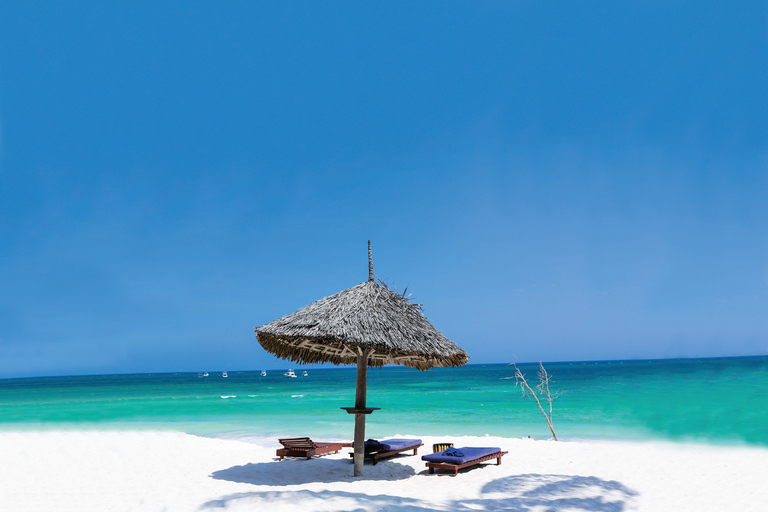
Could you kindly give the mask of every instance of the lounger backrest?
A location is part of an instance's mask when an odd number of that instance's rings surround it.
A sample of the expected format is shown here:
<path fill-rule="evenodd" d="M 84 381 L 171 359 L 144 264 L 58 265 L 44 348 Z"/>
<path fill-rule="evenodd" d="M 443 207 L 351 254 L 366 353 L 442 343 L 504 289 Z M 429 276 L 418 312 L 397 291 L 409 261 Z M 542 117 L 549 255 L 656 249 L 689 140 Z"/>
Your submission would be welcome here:
<path fill-rule="evenodd" d="M 455 447 L 453 443 L 435 443 L 437 444 L 433 444 L 433 453 L 435 453 L 443 451 L 449 448 Z"/>
<path fill-rule="evenodd" d="M 316 447 L 315 443 L 308 437 L 301 438 L 293 438 L 279 439 L 279 442 L 284 446 L 289 449 L 298 450 L 304 450 L 315 449 Z"/>

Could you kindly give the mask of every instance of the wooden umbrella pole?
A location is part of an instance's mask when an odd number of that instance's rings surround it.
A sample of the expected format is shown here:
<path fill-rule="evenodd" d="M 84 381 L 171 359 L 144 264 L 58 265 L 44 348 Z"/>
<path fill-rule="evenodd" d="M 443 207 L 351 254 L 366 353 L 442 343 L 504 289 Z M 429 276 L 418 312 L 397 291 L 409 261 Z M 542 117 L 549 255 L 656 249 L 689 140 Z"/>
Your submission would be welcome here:
<path fill-rule="evenodd" d="M 363 476 L 365 432 L 365 418 L 366 414 L 362 410 L 366 408 L 367 377 L 368 357 L 371 351 L 367 349 L 363 350 L 358 349 L 357 364 L 357 374 L 355 406 L 354 454 L 353 458 L 354 468 L 354 477 Z"/>
<path fill-rule="evenodd" d="M 370 282 L 374 282 L 374 275 L 372 259 L 371 244 L 370 239 L 368 242 L 368 248 L 369 270 L 369 277 L 368 281 Z"/>

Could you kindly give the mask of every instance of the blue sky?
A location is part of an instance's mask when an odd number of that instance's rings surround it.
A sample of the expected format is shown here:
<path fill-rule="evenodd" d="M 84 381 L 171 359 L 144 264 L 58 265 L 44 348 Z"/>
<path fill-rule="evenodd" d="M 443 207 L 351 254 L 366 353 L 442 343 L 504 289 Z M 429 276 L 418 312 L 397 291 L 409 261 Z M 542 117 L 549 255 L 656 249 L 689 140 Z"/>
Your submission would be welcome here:
<path fill-rule="evenodd" d="M 434 325 L 468 352 L 474 362 L 538 361 L 760 355 L 768 354 L 768 10 L 765 2 L 666 1 L 632 2 L 114 2 L 3 2 L 0 6 L 0 377 L 105 373 L 242 370 L 288 367 L 258 346 L 253 328 L 367 279 L 367 239 L 372 239 L 376 276 L 399 289 L 408 288 Z"/>

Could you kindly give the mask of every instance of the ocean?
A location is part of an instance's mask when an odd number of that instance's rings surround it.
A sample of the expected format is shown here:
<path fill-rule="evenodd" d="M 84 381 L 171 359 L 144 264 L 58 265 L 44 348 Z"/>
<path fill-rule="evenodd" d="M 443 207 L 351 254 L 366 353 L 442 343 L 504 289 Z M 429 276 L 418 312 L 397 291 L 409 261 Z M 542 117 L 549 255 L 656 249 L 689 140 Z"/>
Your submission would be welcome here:
<path fill-rule="evenodd" d="M 307 436 L 346 439 L 352 437 L 354 418 L 339 408 L 354 405 L 355 367 L 305 368 L 294 366 L 298 378 L 287 378 L 283 374 L 288 368 L 268 370 L 265 377 L 258 371 L 199 374 L 183 373 L 0 379 L 0 431 L 82 429 L 176 430 L 203 436 L 230 438 Z M 553 380 L 552 389 L 561 391 L 553 406 L 553 424 L 559 440 L 600 439 L 697 441 L 715 444 L 768 445 L 768 356 L 731 358 L 544 363 Z M 367 417 L 366 437 L 402 435 L 462 435 L 551 438 L 550 432 L 536 403 L 522 399 L 519 388 L 515 388 L 514 369 L 502 363 L 417 371 L 395 366 L 368 370 L 368 406 L 382 408 Z M 538 364 L 519 364 L 520 369 L 534 383 Z"/>

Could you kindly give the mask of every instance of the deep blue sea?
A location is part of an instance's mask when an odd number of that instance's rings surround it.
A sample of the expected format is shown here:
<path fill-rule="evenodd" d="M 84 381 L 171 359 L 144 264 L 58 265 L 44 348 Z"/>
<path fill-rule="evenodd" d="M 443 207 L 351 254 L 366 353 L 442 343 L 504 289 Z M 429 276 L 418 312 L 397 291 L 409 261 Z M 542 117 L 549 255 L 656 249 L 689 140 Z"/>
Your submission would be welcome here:
<path fill-rule="evenodd" d="M 287 368 L 267 370 L 266 377 L 256 372 L 212 372 L 205 376 L 195 373 L 147 374 L 8 379 L 0 381 L 0 431 L 64 429 L 131 429 L 176 430 L 198 435 L 234 438 L 305 435 L 344 438 L 352 437 L 353 417 L 339 408 L 354 405 L 355 367 L 306 369 L 294 367 L 299 378 L 284 377 Z M 553 403 L 553 423 L 559 439 L 652 439 L 691 440 L 719 444 L 745 444 L 768 446 L 768 356 L 759 357 L 597 362 L 544 363 L 561 394 Z M 514 369 L 505 365 L 469 365 L 458 368 L 435 369 L 425 372 L 398 367 L 368 370 L 368 406 L 382 408 L 367 418 L 367 437 L 381 437 L 399 434 L 424 435 L 486 435 L 546 439 L 552 436 L 536 404 L 523 399 L 515 386 Z M 535 382 L 537 365 L 520 364 L 528 379 Z"/>

